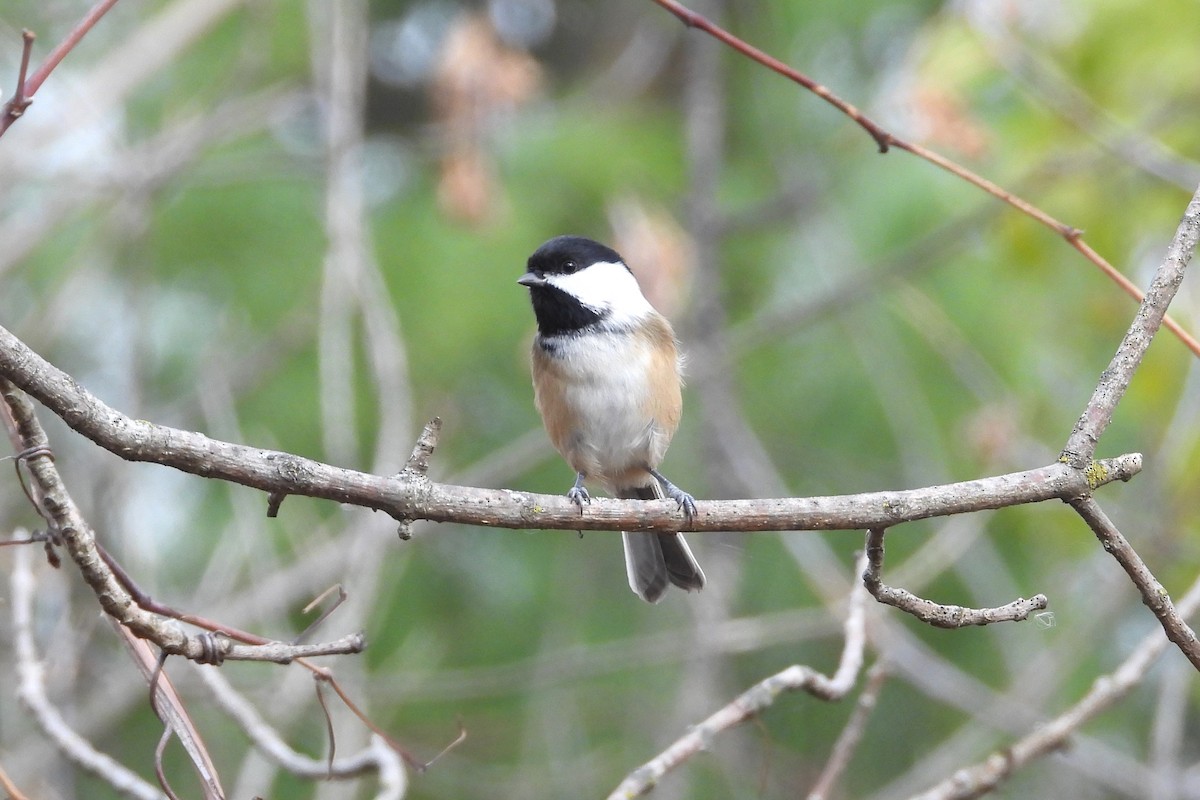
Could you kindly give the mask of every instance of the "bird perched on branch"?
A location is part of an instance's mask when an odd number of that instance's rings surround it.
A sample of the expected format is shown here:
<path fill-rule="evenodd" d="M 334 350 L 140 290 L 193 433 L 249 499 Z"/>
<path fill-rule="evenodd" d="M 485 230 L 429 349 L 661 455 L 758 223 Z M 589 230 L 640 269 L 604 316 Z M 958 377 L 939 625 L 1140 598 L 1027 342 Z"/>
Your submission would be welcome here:
<path fill-rule="evenodd" d="M 600 243 L 579 236 L 560 236 L 546 242 L 528 259 L 527 270 L 517 281 L 528 288 L 538 327 L 532 350 L 532 372 L 536 404 L 552 443 L 578 476 L 567 496 L 581 507 L 591 499 L 585 484 L 597 485 L 618 498 L 652 500 L 666 498 L 674 499 L 690 524 L 696 513 L 694 499 L 657 471 L 678 425 L 682 411 L 680 357 L 671 325 L 645 299 L 633 274 L 617 252 Z M 705 576 L 680 533 L 626 532 L 622 533 L 629 585 L 642 600 L 657 603 L 671 583 L 688 591 L 704 588 Z"/>

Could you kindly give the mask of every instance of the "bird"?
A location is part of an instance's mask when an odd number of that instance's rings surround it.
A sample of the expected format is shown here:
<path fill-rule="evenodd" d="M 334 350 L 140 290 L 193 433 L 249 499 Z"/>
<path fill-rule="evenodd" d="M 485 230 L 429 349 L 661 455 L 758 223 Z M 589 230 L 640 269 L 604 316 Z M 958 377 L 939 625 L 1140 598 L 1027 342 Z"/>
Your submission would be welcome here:
<path fill-rule="evenodd" d="M 576 481 L 566 495 L 581 508 L 591 500 L 587 485 L 598 486 L 616 498 L 650 500 L 671 498 L 690 524 L 696 515 L 695 499 L 657 471 L 682 417 L 682 362 L 672 325 L 646 300 L 632 271 L 614 249 L 586 237 L 565 234 L 546 241 L 528 259 L 525 273 L 516 281 L 527 288 L 538 328 L 532 347 L 531 366 L 535 403 L 553 446 L 576 473 Z M 629 586 L 640 599 L 657 604 L 671 584 L 688 591 L 701 590 L 706 576 L 679 532 L 622 532 Z"/>

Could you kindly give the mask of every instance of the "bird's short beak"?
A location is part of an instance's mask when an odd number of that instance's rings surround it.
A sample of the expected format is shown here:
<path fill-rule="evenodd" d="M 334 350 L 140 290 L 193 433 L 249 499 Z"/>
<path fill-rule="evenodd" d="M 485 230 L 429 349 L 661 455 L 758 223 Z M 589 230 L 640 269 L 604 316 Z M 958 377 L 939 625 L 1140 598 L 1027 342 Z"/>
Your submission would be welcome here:
<path fill-rule="evenodd" d="M 527 272 L 518 279 L 517 283 L 527 287 L 536 287 L 546 285 L 546 279 L 541 275 L 536 274 L 532 272 Z"/>

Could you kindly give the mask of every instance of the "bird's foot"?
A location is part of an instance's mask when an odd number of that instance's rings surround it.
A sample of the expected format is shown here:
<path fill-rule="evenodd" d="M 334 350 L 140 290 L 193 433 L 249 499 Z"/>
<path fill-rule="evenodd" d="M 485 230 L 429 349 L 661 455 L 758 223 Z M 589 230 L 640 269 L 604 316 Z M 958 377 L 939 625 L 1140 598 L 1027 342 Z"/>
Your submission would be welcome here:
<path fill-rule="evenodd" d="M 578 474 L 575 483 L 567 493 L 568 499 L 575 503 L 582 510 L 583 505 L 586 503 L 590 504 L 591 500 L 590 494 L 583 484 L 584 478 L 583 474 Z"/>
<path fill-rule="evenodd" d="M 685 517 L 689 526 L 697 515 L 697 511 L 694 498 L 690 493 L 685 492 L 656 470 L 650 470 L 653 477 L 659 481 L 666 496 L 675 501 Z"/>

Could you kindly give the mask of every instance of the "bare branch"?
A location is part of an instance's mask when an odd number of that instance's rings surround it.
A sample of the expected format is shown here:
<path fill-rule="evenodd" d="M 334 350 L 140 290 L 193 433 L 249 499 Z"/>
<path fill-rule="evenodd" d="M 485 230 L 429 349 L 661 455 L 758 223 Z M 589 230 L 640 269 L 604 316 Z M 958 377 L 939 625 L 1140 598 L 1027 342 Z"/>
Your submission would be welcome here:
<path fill-rule="evenodd" d="M 802 86 L 838 109 L 871 135 L 883 154 L 893 147 L 910 153 L 962 179 L 1004 202 L 1058 234 L 1138 302 L 1144 297 L 1137 287 L 1083 240 L 1081 231 L 1058 220 L 1040 208 L 956 162 L 932 150 L 900 138 L 884 129 L 854 106 L 836 95 L 825 86 L 732 34 L 701 15 L 688 9 L 674 0 L 653 0 L 688 26 L 699 29 L 743 55 Z M 1200 358 L 1200 342 L 1169 317 L 1164 317 L 1163 324 L 1176 335 L 1193 354 Z"/>
<path fill-rule="evenodd" d="M 877 663 L 867 672 L 867 682 L 857 701 L 856 706 L 834 746 L 829 759 L 808 795 L 806 800 L 825 800 L 849 765 L 854 753 L 862 739 L 868 721 L 875 708 L 879 694 L 888 675 L 887 668 L 881 663 Z"/>
<path fill-rule="evenodd" d="M 8 414 L 1 415 L 11 423 L 10 435 L 20 452 L 34 454 L 24 460 L 35 483 L 39 500 L 39 510 L 61 537 L 63 544 L 106 613 L 138 637 L 151 640 L 166 653 L 217 663 L 224 660 L 258 660 L 286 663 L 301 657 L 359 652 L 366 646 L 362 634 L 354 634 L 332 643 L 309 645 L 294 645 L 277 642 L 253 645 L 239 644 L 226 635 L 188 635 L 173 622 L 140 608 L 102 557 L 96 545 L 95 534 L 72 500 L 56 468 L 46 435 L 37 420 L 30 400 L 5 379 L 0 378 L 0 391 Z"/>
<path fill-rule="evenodd" d="M 873 528 L 868 531 L 866 542 L 866 568 L 862 575 L 863 582 L 869 592 L 880 602 L 905 612 L 934 627 L 952 629 L 976 625 L 980 626 L 1000 622 L 1026 620 L 1034 611 L 1043 610 L 1049 605 L 1046 595 L 1038 594 L 1028 599 L 1020 598 L 1008 604 L 993 608 L 970 608 L 953 605 L 943 605 L 922 598 L 904 589 L 896 588 L 883 584 L 881 575 L 883 566 L 885 529 Z"/>
<path fill-rule="evenodd" d="M 1167 639 L 1157 630 L 1142 639 L 1125 661 L 1112 673 L 1098 677 L 1087 694 L 1073 706 L 1054 719 L 1039 725 L 1030 733 L 1010 746 L 991 755 L 981 763 L 959 770 L 936 786 L 914 797 L 910 800 L 965 800 L 982 796 L 1001 785 L 1017 770 L 1066 746 L 1071 737 L 1091 719 L 1120 700 L 1141 682 L 1168 644 Z M 1182 616 L 1194 614 L 1200 604 L 1200 580 L 1196 580 L 1177 606 Z"/>
<path fill-rule="evenodd" d="M 116 4 L 117 0 L 99 0 L 59 45 L 54 48 L 45 61 L 31 76 L 25 77 L 29 55 L 34 35 L 26 30 L 23 35 L 25 50 L 22 60 L 21 74 L 18 89 L 13 98 L 0 109 L 0 137 L 21 116 L 46 78 L 95 25 L 106 12 Z"/>
<path fill-rule="evenodd" d="M 219 706 L 233 719 L 262 753 L 287 771 L 297 776 L 311 779 L 352 778 L 383 768 L 383 761 L 395 760 L 403 773 L 402 758 L 390 748 L 368 747 L 355 754 L 338 758 L 331 763 L 324 759 L 312 758 L 299 753 L 286 743 L 280 733 L 267 722 L 253 705 L 232 687 L 221 670 L 202 665 L 197 671 Z"/>
<path fill-rule="evenodd" d="M 1112 554 L 1128 575 L 1141 594 L 1144 604 L 1155 614 L 1169 639 L 1178 646 L 1195 668 L 1200 669 L 1200 644 L 1193 629 L 1188 625 L 1172 602 L 1166 589 L 1156 578 L 1145 563 L 1092 497 L 1088 496 L 1075 500 L 1071 504 L 1094 532 L 1106 551 Z"/>
<path fill-rule="evenodd" d="M 1094 392 L 1063 449 L 1062 458 L 1077 467 L 1084 468 L 1094 454 L 1100 437 L 1108 425 L 1154 335 L 1166 318 L 1167 308 L 1177 291 L 1200 238 L 1200 187 L 1188 205 L 1172 240 L 1135 317 L 1108 367 L 1102 374 Z"/>
<path fill-rule="evenodd" d="M 819 699 L 830 701 L 840 700 L 852 689 L 862 668 L 866 641 L 866 590 L 858 585 L 851 592 L 844 630 L 845 642 L 837 670 L 831 678 L 806 665 L 794 665 L 761 681 L 742 693 L 730 703 L 698 724 L 689 728 L 688 732 L 656 757 L 631 773 L 609 796 L 608 800 L 625 800 L 645 794 L 668 772 L 697 754 L 710 748 L 716 735 L 745 722 L 766 710 L 784 693 L 803 691 Z M 865 555 L 856 568 L 861 572 L 865 567 Z"/>
<path fill-rule="evenodd" d="M 582 511 L 563 495 L 544 495 L 449 485 L 397 476 L 383 477 L 332 466 L 291 454 L 219 441 L 202 435 L 130 418 L 103 403 L 66 374 L 48 363 L 0 326 L 0 373 L 28 392 L 78 432 L 126 460 L 155 462 L 201 476 L 229 481 L 271 493 L 305 495 L 384 511 L 398 520 L 420 519 L 516 529 L 753 531 L 770 530 L 855 530 L 891 526 L 907 521 L 1080 496 L 1103 484 L 1129 479 L 1141 470 L 1141 455 L 1132 454 L 1101 460 L 1080 471 L 1060 462 L 1028 471 L 933 487 L 827 497 L 698 502 L 699 514 L 688 527 L 673 503 L 598 499 Z"/>
<path fill-rule="evenodd" d="M 32 718 L 51 742 L 75 765 L 102 780 L 123 796 L 145 800 L 161 800 L 161 792 L 115 760 L 98 750 L 70 726 L 46 695 L 42 669 L 37 656 L 32 630 L 32 609 L 34 586 L 30 552 L 23 548 L 13 554 L 14 563 L 11 578 L 11 606 L 14 630 L 18 697 L 29 711 Z"/>

